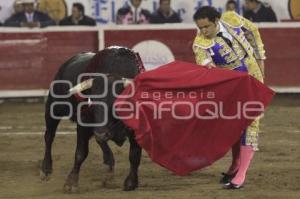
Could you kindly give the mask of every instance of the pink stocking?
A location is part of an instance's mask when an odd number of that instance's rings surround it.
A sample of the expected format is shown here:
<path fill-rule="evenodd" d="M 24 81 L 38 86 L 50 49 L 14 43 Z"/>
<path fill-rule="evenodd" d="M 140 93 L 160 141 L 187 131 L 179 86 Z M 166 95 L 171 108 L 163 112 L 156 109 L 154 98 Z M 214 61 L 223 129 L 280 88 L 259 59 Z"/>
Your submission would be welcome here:
<path fill-rule="evenodd" d="M 249 167 L 251 161 L 254 155 L 254 151 L 252 147 L 250 146 L 241 146 L 240 157 L 240 166 L 236 175 L 232 180 L 231 182 L 234 184 L 238 185 L 242 185 L 244 183 L 246 175 L 246 173 Z"/>
<path fill-rule="evenodd" d="M 236 173 L 239 168 L 240 164 L 240 150 L 241 140 L 237 140 L 239 141 L 235 143 L 232 148 L 232 163 L 228 171 L 227 172 L 228 175 L 232 175 Z"/>

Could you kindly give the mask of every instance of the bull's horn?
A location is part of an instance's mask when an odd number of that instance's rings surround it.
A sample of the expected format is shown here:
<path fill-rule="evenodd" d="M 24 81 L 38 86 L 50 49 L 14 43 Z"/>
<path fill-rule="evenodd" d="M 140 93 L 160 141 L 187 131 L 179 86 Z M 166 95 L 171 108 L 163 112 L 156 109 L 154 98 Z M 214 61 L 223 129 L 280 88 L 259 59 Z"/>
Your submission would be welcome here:
<path fill-rule="evenodd" d="M 92 78 L 87 80 L 86 80 L 78 84 L 70 89 L 69 88 L 69 93 L 72 94 L 78 93 L 88 89 L 92 87 L 93 83 L 93 79 Z"/>
<path fill-rule="evenodd" d="M 128 85 L 133 83 L 133 79 L 123 78 L 122 79 L 124 87 L 127 87 Z"/>

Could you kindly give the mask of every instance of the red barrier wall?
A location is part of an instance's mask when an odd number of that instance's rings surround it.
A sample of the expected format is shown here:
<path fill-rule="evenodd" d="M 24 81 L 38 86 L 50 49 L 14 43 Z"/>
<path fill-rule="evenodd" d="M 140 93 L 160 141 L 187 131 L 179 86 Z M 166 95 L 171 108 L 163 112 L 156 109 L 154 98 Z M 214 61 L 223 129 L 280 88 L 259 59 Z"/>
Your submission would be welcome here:
<path fill-rule="evenodd" d="M 271 86 L 294 87 L 300 87 L 300 28 L 281 28 L 277 29 L 271 28 L 264 28 L 260 30 L 267 54 L 266 67 L 266 83 Z"/>
<path fill-rule="evenodd" d="M 266 65 L 266 83 L 271 86 L 282 87 L 300 87 L 300 28 L 261 28 L 261 33 L 265 46 L 267 58 L 265 65 Z M 109 30 L 105 31 L 105 44 L 106 46 L 119 44 L 131 47 L 144 40 L 158 40 L 165 44 L 171 49 L 174 54 L 176 59 L 185 61 L 194 62 L 194 56 L 192 50 L 192 44 L 196 31 L 194 30 L 175 30 Z"/>
<path fill-rule="evenodd" d="M 87 51 L 97 51 L 99 47 L 104 47 L 112 45 L 122 45 L 132 47 L 141 41 L 150 40 L 160 41 L 170 48 L 176 59 L 185 61 L 194 62 L 194 56 L 191 49 L 195 31 L 194 26 L 175 27 L 155 26 L 148 30 L 144 27 L 131 26 L 125 27 L 116 27 L 100 29 L 90 29 L 74 32 L 69 29 L 60 31 L 60 29 L 38 32 L 39 31 L 13 32 L 0 32 L 0 92 L 4 90 L 18 90 L 47 89 L 59 66 L 72 56 L 80 52 Z M 300 80 L 299 76 L 300 70 L 300 24 L 298 28 L 290 27 L 276 27 L 274 28 L 264 27 L 260 29 L 267 53 L 266 70 L 266 83 L 271 86 L 289 88 L 300 88 Z"/>
<path fill-rule="evenodd" d="M 98 32 L 57 32 L 25 33 L 21 33 L 0 33 L 0 90 L 16 90 L 39 89 L 47 89 L 57 70 L 61 64 L 74 55 L 80 52 L 87 51 L 96 51 L 98 48 Z"/>
<path fill-rule="evenodd" d="M 161 42 L 168 46 L 171 50 L 175 56 L 175 59 L 185 61 L 194 62 L 194 57 L 192 49 L 193 39 L 197 31 L 193 29 L 180 30 L 176 29 L 170 30 L 107 30 L 104 32 L 105 44 L 106 47 L 112 45 L 123 45 L 131 48 L 137 44 L 143 41 L 148 40 L 156 40 Z"/>

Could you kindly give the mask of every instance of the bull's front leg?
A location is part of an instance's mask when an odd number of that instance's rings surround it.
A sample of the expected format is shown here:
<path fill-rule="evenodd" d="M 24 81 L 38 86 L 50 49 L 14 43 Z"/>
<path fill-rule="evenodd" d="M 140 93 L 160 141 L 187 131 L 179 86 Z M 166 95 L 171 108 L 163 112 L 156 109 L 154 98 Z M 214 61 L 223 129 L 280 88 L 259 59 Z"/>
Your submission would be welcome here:
<path fill-rule="evenodd" d="M 114 167 L 115 163 L 114 156 L 111 149 L 108 144 L 107 141 L 102 141 L 96 140 L 101 149 L 102 149 L 103 153 L 103 161 L 104 167 L 107 171 L 108 172 L 112 172 L 114 171 Z"/>
<path fill-rule="evenodd" d="M 52 143 L 53 143 L 56 132 L 57 127 L 59 123 L 59 120 L 57 120 L 53 119 L 50 115 L 49 107 L 47 104 L 47 110 L 45 115 L 46 129 L 44 137 L 45 143 L 45 152 L 43 160 L 41 165 L 40 172 L 40 176 L 41 180 L 46 181 L 48 181 L 49 180 L 52 173 Z"/>
<path fill-rule="evenodd" d="M 101 141 L 98 139 L 96 139 L 97 142 L 101 149 L 102 149 L 103 153 L 103 165 L 102 170 L 103 178 L 102 183 L 104 187 L 107 186 L 108 182 L 112 180 L 114 176 L 114 170 L 115 162 L 113 153 L 107 142 L 108 141 Z"/>
<path fill-rule="evenodd" d="M 134 133 L 132 132 L 130 132 L 128 138 L 129 136 L 130 148 L 129 156 L 130 164 L 130 170 L 129 174 L 125 180 L 124 183 L 124 191 L 128 191 L 135 190 L 138 186 L 138 169 L 140 164 L 141 156 L 141 148 L 137 143 L 134 137 Z"/>
<path fill-rule="evenodd" d="M 67 178 L 63 188 L 66 193 L 77 193 L 79 192 L 79 188 L 78 184 L 79 180 L 79 176 L 80 168 L 82 164 L 87 157 L 89 152 L 89 140 L 93 134 L 92 129 L 88 128 L 80 127 L 82 126 L 77 125 L 77 143 L 75 155 L 75 159 L 74 163 L 73 168 Z"/>

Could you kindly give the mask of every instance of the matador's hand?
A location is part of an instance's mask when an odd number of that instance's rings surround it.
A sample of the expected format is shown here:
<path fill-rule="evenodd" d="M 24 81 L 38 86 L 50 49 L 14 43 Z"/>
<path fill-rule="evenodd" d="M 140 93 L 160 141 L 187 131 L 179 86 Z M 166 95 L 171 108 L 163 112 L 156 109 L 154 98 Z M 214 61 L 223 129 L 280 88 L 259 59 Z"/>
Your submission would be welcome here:
<path fill-rule="evenodd" d="M 206 66 L 210 69 L 211 68 L 215 68 L 217 66 L 215 65 L 211 63 Z"/>

